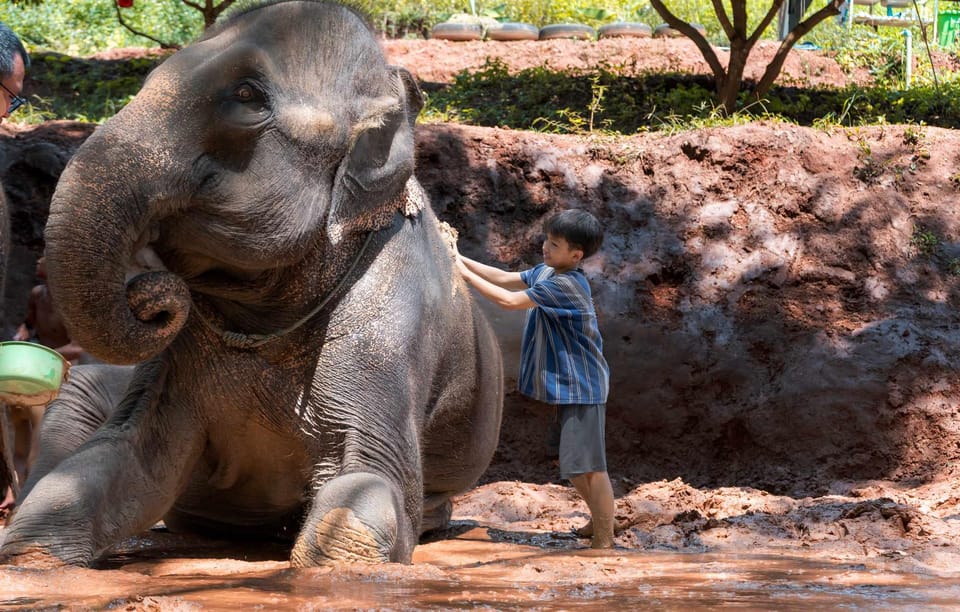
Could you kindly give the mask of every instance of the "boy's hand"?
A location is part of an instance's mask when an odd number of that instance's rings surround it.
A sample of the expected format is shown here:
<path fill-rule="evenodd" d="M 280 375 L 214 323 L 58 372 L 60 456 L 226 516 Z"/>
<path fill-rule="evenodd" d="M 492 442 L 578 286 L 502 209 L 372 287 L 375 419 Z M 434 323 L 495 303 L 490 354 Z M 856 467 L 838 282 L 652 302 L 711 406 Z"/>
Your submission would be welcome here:
<path fill-rule="evenodd" d="M 442 238 L 443 236 L 444 241 L 450 249 L 452 255 L 455 260 L 459 259 L 459 253 L 457 247 L 458 231 L 446 222 L 441 221 L 439 224 Z"/>

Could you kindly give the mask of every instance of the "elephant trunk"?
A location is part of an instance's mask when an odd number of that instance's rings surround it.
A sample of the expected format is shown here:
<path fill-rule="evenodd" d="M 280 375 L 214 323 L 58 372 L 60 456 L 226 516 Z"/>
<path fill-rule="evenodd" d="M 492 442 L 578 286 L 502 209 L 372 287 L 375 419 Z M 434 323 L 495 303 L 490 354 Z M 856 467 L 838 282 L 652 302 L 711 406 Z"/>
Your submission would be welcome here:
<path fill-rule="evenodd" d="M 170 155 L 157 148 L 147 148 L 144 140 L 110 127 L 109 122 L 94 133 L 75 155 L 61 177 L 52 200 L 45 236 L 46 265 L 49 288 L 73 340 L 93 355 L 110 363 L 132 364 L 148 359 L 165 349 L 186 323 L 191 303 L 189 290 L 181 278 L 164 270 L 139 274 L 127 282 L 127 274 L 137 250 L 145 245 L 152 227 L 164 214 L 157 203 L 170 201 L 169 194 L 149 176 L 170 176 Z"/>

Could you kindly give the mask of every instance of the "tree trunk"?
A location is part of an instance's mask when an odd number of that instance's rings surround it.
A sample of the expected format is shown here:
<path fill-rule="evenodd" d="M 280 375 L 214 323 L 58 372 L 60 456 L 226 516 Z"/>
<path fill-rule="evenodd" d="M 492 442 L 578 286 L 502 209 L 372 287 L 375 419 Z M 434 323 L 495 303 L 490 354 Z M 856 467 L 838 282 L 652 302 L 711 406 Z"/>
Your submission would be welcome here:
<path fill-rule="evenodd" d="M 730 54 L 725 79 L 718 85 L 717 92 L 718 100 L 726 115 L 730 115 L 737 111 L 737 103 L 741 87 L 744 72 L 751 47 L 743 41 L 732 41 L 730 49 Z"/>

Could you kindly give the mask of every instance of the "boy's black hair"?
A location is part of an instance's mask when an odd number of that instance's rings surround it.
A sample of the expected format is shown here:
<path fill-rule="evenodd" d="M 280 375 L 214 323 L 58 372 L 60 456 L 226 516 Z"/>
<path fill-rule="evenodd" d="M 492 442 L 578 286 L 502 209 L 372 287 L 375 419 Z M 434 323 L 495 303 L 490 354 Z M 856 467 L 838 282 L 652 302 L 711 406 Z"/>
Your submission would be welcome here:
<path fill-rule="evenodd" d="M 603 230 L 599 221 L 590 213 L 584 210 L 570 209 L 554 215 L 545 222 L 544 230 L 547 234 L 560 237 L 567 241 L 571 247 L 582 250 L 584 260 L 597 252 L 603 242 Z"/>

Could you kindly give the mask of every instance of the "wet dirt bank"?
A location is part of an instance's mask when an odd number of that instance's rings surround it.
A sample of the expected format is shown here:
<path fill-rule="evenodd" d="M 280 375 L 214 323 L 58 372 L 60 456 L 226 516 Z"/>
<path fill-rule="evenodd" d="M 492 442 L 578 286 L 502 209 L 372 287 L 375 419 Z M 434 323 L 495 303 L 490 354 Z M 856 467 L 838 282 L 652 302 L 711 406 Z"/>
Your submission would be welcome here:
<path fill-rule="evenodd" d="M 450 527 L 417 547 L 412 565 L 387 565 L 293 570 L 286 561 L 287 549 L 279 544 L 234 544 L 199 538 L 186 538 L 157 529 L 122 543 L 95 569 L 29 570 L 0 566 L 0 607 L 5 610 L 68 609 L 175 610 L 293 609 L 442 609 L 486 607 L 497 609 L 637 609 L 651 605 L 703 609 L 729 605 L 756 609 L 828 607 L 883 609 L 949 606 L 960 600 L 960 575 L 946 576 L 919 571 L 896 554 L 865 557 L 852 551 L 826 555 L 824 550 L 796 545 L 772 546 L 763 542 L 778 539 L 773 533 L 752 532 L 756 546 L 744 546 L 744 531 L 729 534 L 740 543 L 735 552 L 708 552 L 712 545 L 684 546 L 681 524 L 692 521 L 690 517 L 648 530 L 651 523 L 630 527 L 619 540 L 656 536 L 657 531 L 675 531 L 675 543 L 594 551 L 565 531 L 545 531 L 544 525 L 568 526 L 572 517 L 566 504 L 551 504 L 550 499 L 566 499 L 571 494 L 562 487 L 494 483 L 470 493 L 457 504 L 469 513 L 457 512 Z M 724 492 L 700 492 L 705 496 L 724 497 Z M 650 508 L 645 521 L 652 521 L 657 512 Z"/>

